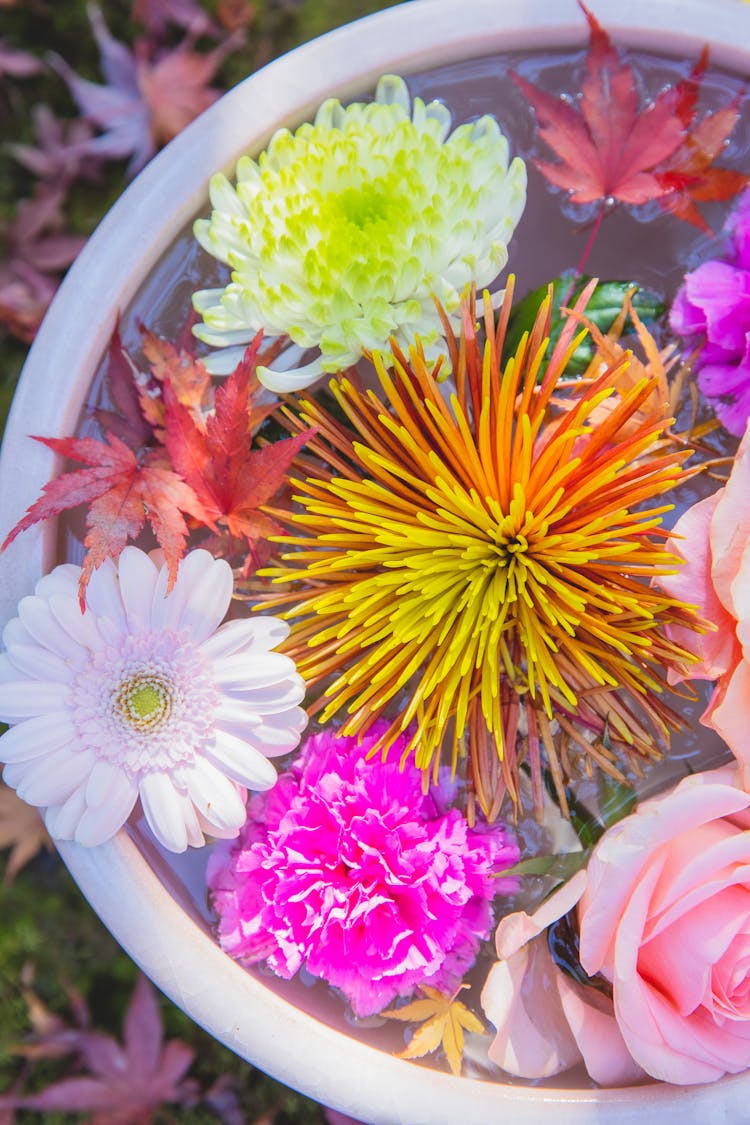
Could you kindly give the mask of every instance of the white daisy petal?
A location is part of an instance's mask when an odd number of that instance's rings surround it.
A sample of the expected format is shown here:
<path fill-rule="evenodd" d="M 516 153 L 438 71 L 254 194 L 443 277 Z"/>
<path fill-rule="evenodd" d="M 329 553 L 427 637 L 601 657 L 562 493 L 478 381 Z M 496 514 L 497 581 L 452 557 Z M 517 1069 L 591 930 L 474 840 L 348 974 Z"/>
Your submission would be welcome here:
<path fill-rule="evenodd" d="M 295 665 L 289 656 L 275 652 L 265 652 L 261 663 L 255 656 L 243 653 L 217 658 L 214 662 L 214 678 L 221 687 L 229 689 L 238 687 L 250 689 L 260 689 L 295 675 Z"/>
<path fill-rule="evenodd" d="M 48 599 L 49 607 L 55 619 L 68 635 L 73 638 L 79 647 L 92 650 L 96 650 L 102 647 L 103 642 L 97 627 L 97 618 L 90 612 L 82 613 L 77 601 L 61 593 L 56 593 Z"/>
<path fill-rule="evenodd" d="M 297 705 L 304 699 L 305 691 L 304 683 L 297 677 L 267 686 L 239 691 L 235 686 L 232 693 L 253 708 L 258 715 L 271 715 L 288 709 Z"/>
<path fill-rule="evenodd" d="M 118 806 L 126 801 L 126 793 L 130 794 L 137 793 L 137 785 L 120 769 L 109 761 L 100 760 L 95 763 L 86 783 L 85 794 L 87 806 L 95 808 L 107 802 L 115 802 Z M 134 796 L 130 804 L 134 803 Z"/>
<path fill-rule="evenodd" d="M 242 739 L 226 731 L 217 730 L 214 745 L 205 751 L 206 758 L 219 768 L 226 776 L 244 787 L 259 791 L 263 791 L 272 788 L 277 779 L 276 770 L 260 750 L 255 748 Z"/>
<path fill-rule="evenodd" d="M 150 627 L 152 601 L 159 571 L 147 554 L 132 547 L 126 547 L 122 552 L 119 559 L 120 593 L 129 629 L 135 631 Z"/>
<path fill-rule="evenodd" d="M 192 770 L 185 771 L 183 776 L 189 793 L 198 812 L 211 824 L 225 830 L 239 829 L 246 820 L 246 809 L 236 786 L 223 775 L 215 766 L 204 759 L 197 759 Z"/>
<path fill-rule="evenodd" d="M 274 757 L 291 752 L 298 745 L 300 738 L 308 723 L 307 713 L 302 708 L 292 708 L 284 713 L 282 722 L 282 716 L 274 716 L 271 722 L 264 723 L 254 729 L 251 736 L 253 743 L 263 748 L 263 752 L 270 757 Z"/>
<path fill-rule="evenodd" d="M 25 598 L 19 603 L 18 610 L 21 622 L 35 642 L 55 653 L 64 659 L 80 661 L 82 653 L 79 646 L 71 635 L 57 622 L 52 613 L 48 602 L 40 597 L 31 595 Z"/>
<path fill-rule="evenodd" d="M 68 683 L 72 680 L 75 671 L 61 658 L 48 650 L 32 644 L 17 643 L 12 646 L 12 662 L 3 654 L 9 667 L 14 668 L 34 680 L 50 680 Z M 12 678 L 0 672 L 0 676 L 7 679 Z"/>
<path fill-rule="evenodd" d="M 60 593 L 67 597 L 77 593 L 81 574 L 81 568 L 73 564 L 62 564 L 38 580 L 35 589 L 36 594 L 47 599 L 55 594 Z"/>
<path fill-rule="evenodd" d="M 2 642 L 7 649 L 16 644 L 23 644 L 27 645 L 36 643 L 34 639 L 23 624 L 19 618 L 12 618 L 5 626 L 2 633 Z"/>
<path fill-rule="evenodd" d="M 166 566 L 162 567 L 154 588 L 152 611 L 152 627 L 156 629 L 172 629 L 191 628 L 184 615 L 200 616 L 200 605 L 194 604 L 199 600 L 198 587 L 212 591 L 211 602 L 215 599 L 217 585 L 221 590 L 225 600 L 213 625 L 206 630 L 206 638 L 220 622 L 227 611 L 232 591 L 231 569 L 224 560 L 216 560 L 208 551 L 196 550 L 186 556 L 180 564 L 176 581 L 171 591 L 167 595 L 168 573 Z M 229 587 L 227 592 L 227 571 L 229 575 Z"/>
<path fill-rule="evenodd" d="M 106 841 L 122 828 L 129 816 L 137 800 L 138 790 L 133 782 L 128 785 L 121 784 L 110 796 L 108 800 L 97 806 L 87 805 L 79 820 L 74 836 L 76 842 L 85 846 L 96 846 Z"/>
<path fill-rule="evenodd" d="M 216 714 L 216 722 L 217 730 L 222 730 L 239 738 L 244 739 L 270 757 L 276 757 L 287 753 L 295 749 L 307 724 L 308 718 L 306 713 L 302 708 L 294 707 L 280 714 L 274 715 L 269 723 L 264 722 L 264 718 L 251 706 L 241 700 L 225 697 L 221 702 Z"/>
<path fill-rule="evenodd" d="M 5 776 L 11 786 L 16 789 L 18 796 L 28 803 L 38 807 L 43 807 L 64 802 L 88 774 L 93 763 L 91 753 L 78 751 L 68 746 L 60 749 L 42 759 L 38 757 L 31 762 L 15 764 L 6 767 Z M 22 776 L 16 777 L 16 771 L 24 770 Z"/>
<path fill-rule="evenodd" d="M 35 716 L 63 711 L 71 703 L 71 686 L 66 683 L 44 682 L 37 680 L 23 682 L 19 681 L 0 683 L 0 714 L 3 722 L 16 723 Z"/>
<path fill-rule="evenodd" d="M 85 785 L 80 785 L 62 804 L 50 806 L 44 814 L 45 823 L 48 831 L 54 839 L 67 840 L 72 840 L 75 835 L 76 829 L 86 809 L 85 792 Z"/>
<path fill-rule="evenodd" d="M 94 846 L 111 837 L 126 821 L 140 793 L 145 819 L 162 845 L 176 851 L 205 843 L 204 832 L 231 838 L 245 821 L 245 788 L 268 789 L 277 777 L 268 758 L 295 747 L 305 719 L 298 705 L 306 690 L 290 658 L 268 649 L 288 635 L 288 626 L 270 617 L 233 622 L 217 630 L 231 598 L 233 581 L 230 566 L 201 550 L 188 553 L 180 563 L 173 591 L 167 596 L 168 567 L 129 546 L 116 564 L 109 559 L 92 577 L 84 615 L 78 601 L 79 568 L 68 566 L 39 583 L 36 595 L 21 601 L 19 615 L 3 631 L 8 651 L 0 655 L 0 720 L 13 725 L 0 739 L 0 758 L 6 782 L 33 805 L 48 806 L 47 822 L 53 835 Z"/>
<path fill-rule="evenodd" d="M 208 638 L 222 622 L 230 603 L 233 591 L 233 578 L 231 568 L 224 560 L 211 559 L 212 564 L 195 582 L 190 601 L 181 615 L 180 627 L 189 630 L 198 643 Z"/>
<path fill-rule="evenodd" d="M 76 731 L 68 712 L 59 712 L 35 716 L 11 727 L 0 736 L 0 762 L 6 763 L 29 760 L 42 755 L 48 755 L 66 746 L 74 745 L 76 740 Z"/>
<path fill-rule="evenodd" d="M 120 593 L 120 586 L 117 569 L 112 559 L 106 559 L 91 575 L 86 591 L 86 603 L 87 611 L 95 615 L 100 621 L 105 620 L 113 623 L 120 629 L 124 629 L 126 625 L 125 613 Z"/>
<path fill-rule="evenodd" d="M 165 774 L 153 772 L 145 774 L 140 781 L 139 789 L 143 811 L 152 833 L 168 850 L 179 853 L 186 850 L 188 842 L 183 803 L 171 778 Z"/>

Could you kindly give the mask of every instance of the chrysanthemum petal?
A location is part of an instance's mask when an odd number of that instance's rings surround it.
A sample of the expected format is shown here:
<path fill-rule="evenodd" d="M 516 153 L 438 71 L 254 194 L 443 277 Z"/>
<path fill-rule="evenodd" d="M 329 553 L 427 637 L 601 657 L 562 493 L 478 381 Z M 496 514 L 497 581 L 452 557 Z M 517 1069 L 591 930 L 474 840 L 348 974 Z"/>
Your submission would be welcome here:
<path fill-rule="evenodd" d="M 326 373 L 321 359 L 316 359 L 304 365 L 280 371 L 260 364 L 256 370 L 259 381 L 269 390 L 277 394 L 289 394 L 310 387 L 323 378 Z"/>
<path fill-rule="evenodd" d="M 508 161 L 508 144 L 491 117 L 451 130 L 451 114 L 441 102 L 411 101 L 405 81 L 389 74 L 379 81 L 373 102 L 344 106 L 334 97 L 321 104 L 314 121 L 293 133 L 279 129 L 257 162 L 243 156 L 236 168 L 236 188 L 221 174 L 210 181 L 211 219 L 198 219 L 193 230 L 202 247 L 232 269 L 232 279 L 225 289 L 196 292 L 193 304 L 203 319 L 193 332 L 212 347 L 233 349 L 257 329 L 290 338 L 299 348 L 321 351 L 308 363 L 285 370 L 263 367 L 257 372 L 263 385 L 278 393 L 297 390 L 357 362 L 363 352 L 378 349 L 388 358 L 391 336 L 407 348 L 417 334 L 428 347 L 442 336 L 443 326 L 432 301 L 435 294 L 454 313 L 464 286 L 474 279 L 480 287 L 492 282 L 507 258 L 507 245 L 525 205 L 526 175 L 522 160 Z M 216 372 L 229 365 L 209 357 L 208 366 Z"/>

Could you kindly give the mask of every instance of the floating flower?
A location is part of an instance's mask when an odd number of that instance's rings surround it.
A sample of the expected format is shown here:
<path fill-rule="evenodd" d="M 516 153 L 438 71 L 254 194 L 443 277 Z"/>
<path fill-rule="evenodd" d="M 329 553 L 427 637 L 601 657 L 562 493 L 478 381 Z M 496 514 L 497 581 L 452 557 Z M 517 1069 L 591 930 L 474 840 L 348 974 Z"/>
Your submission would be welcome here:
<path fill-rule="evenodd" d="M 450 340 L 457 390 L 447 404 L 423 355 L 414 350 L 408 360 L 398 349 L 392 378 L 376 356 L 384 399 L 342 380 L 331 389 L 352 428 L 344 427 L 312 400 L 286 412 L 292 428 L 316 426 L 320 434 L 306 448 L 320 457 L 305 480 L 294 480 L 300 511 L 275 514 L 289 526 L 283 563 L 264 572 L 293 589 L 264 600 L 263 609 L 284 607 L 295 622 L 288 647 L 308 683 L 333 677 L 326 688 L 323 723 L 346 707 L 345 735 L 361 735 L 408 689 L 409 703 L 391 720 L 381 740 L 385 749 L 409 729 L 403 753 L 415 752 L 418 766 L 428 767 L 443 744 L 451 745 L 454 764 L 469 740 L 482 807 L 489 808 L 488 769 L 480 761 L 481 730 L 491 732 L 492 756 L 514 753 L 519 706 L 527 708 L 529 739 L 534 740 L 539 711 L 542 739 L 553 715 L 587 751 L 589 744 L 567 721 L 572 717 L 601 737 L 590 749 L 595 758 L 616 742 L 652 756 L 654 738 L 631 708 L 634 700 L 660 733 L 677 720 L 657 695 L 664 687 L 663 670 L 687 654 L 665 636 L 665 625 L 693 621 L 685 609 L 646 583 L 651 576 L 673 572 L 678 562 L 664 545 L 659 518 L 671 506 L 655 500 L 681 483 L 683 454 L 658 443 L 670 419 L 652 416 L 626 426 L 652 394 L 655 379 L 644 378 L 624 388 L 605 422 L 590 426 L 590 415 L 615 391 L 609 363 L 591 383 L 569 385 L 570 407 L 557 414 L 550 402 L 578 340 L 562 339 L 536 384 L 545 353 L 549 305 L 542 305 L 530 340 L 523 339 L 515 356 L 502 358 L 503 332 L 513 294 L 509 285 L 498 331 L 482 346 L 474 330 L 474 307 L 466 308 L 462 340 Z"/>
<path fill-rule="evenodd" d="M 737 768 L 730 766 L 685 778 L 671 792 L 648 801 L 605 833 L 589 860 L 585 890 L 578 905 L 581 965 L 590 976 L 598 973 L 612 985 L 614 1013 L 628 1051 L 649 1076 L 679 1085 L 701 1084 L 750 1067 L 750 991 L 747 972 L 750 961 L 750 795 L 737 785 Z"/>
<path fill-rule="evenodd" d="M 263 960 L 280 976 L 289 980 L 301 967 L 343 991 L 358 1017 L 370 1015 L 422 984 L 453 992 L 475 959 L 480 943 L 488 937 L 492 926 L 491 898 L 515 887 L 515 881 L 493 877 L 518 861 L 518 849 L 501 825 L 472 831 L 457 808 L 440 809 L 437 796 L 423 794 L 421 773 L 412 765 L 400 771 L 396 762 L 366 759 L 380 732 L 378 728 L 361 742 L 327 730 L 307 740 L 289 772 L 282 774 L 273 793 L 252 799 L 248 821 L 236 842 L 218 845 L 209 859 L 208 877 L 222 948 L 247 964 Z"/>
<path fill-rule="evenodd" d="M 739 201 L 729 225 L 730 241 L 727 256 L 707 261 L 687 274 L 671 310 L 670 325 L 676 333 L 691 340 L 705 340 L 696 362 L 699 389 L 711 402 L 721 422 L 730 433 L 741 437 L 750 418 L 750 192 L 745 192 Z"/>
<path fill-rule="evenodd" d="M 662 587 L 672 597 L 689 599 L 698 604 L 701 613 L 714 629 L 700 636 L 673 629 L 673 637 L 692 652 L 696 662 L 683 671 L 686 677 L 716 681 L 716 687 L 701 721 L 716 730 L 742 764 L 746 786 L 750 787 L 750 746 L 748 742 L 748 725 L 750 721 L 750 424 L 734 460 L 731 474 L 725 486 L 688 509 L 674 527 L 671 548 L 685 560 L 679 573 L 659 580 Z"/>
<path fill-rule="evenodd" d="M 599 990 L 576 981 L 559 967 L 551 953 L 548 929 L 575 908 L 586 886 L 586 871 L 579 871 L 530 915 L 520 910 L 502 918 L 494 937 L 499 958 L 487 977 L 481 996 L 483 1011 L 498 1029 L 488 1054 L 497 1065 L 514 1076 L 532 1079 L 551 1077 L 583 1061 L 588 1074 L 602 1086 L 627 1085 L 644 1076 L 628 1052 L 614 1016 L 612 1001 Z"/>
<path fill-rule="evenodd" d="M 228 350 L 207 362 L 216 373 L 228 373 L 258 330 L 287 335 L 304 349 L 320 349 L 320 356 L 301 368 L 283 373 L 260 369 L 259 378 L 272 390 L 289 391 L 306 387 L 326 372 L 337 372 L 357 362 L 365 349 L 386 351 L 391 335 L 405 345 L 417 334 L 429 349 L 443 333 L 432 294 L 453 314 L 468 282 L 488 286 L 507 262 L 507 246 L 525 205 L 526 170 L 519 157 L 508 163 L 508 143 L 490 115 L 450 131 L 450 113 L 441 102 L 411 101 L 404 80 L 390 75 L 380 79 L 373 104 L 355 103 L 344 109 L 336 98 L 325 101 L 312 124 L 277 132 L 257 162 L 245 156 L 238 163 L 236 189 L 222 173 L 211 179 L 212 217 L 195 223 L 195 235 L 207 251 L 232 268 L 232 281 L 224 288 L 196 292 L 193 303 L 205 322 L 194 330 L 204 342 Z"/>
<path fill-rule="evenodd" d="M 134 547 L 126 547 L 116 565 L 108 558 L 94 573 L 87 589 L 86 611 L 82 614 L 77 600 L 81 567 L 63 564 L 39 581 L 34 595 L 24 598 L 2 635 L 7 651 L 0 656 L 0 719 L 13 725 L 0 739 L 0 761 L 6 763 L 3 778 L 27 803 L 46 808 L 45 821 L 52 836 L 94 846 L 110 838 L 125 822 L 138 798 L 152 832 L 165 847 L 176 852 L 205 843 L 203 833 L 234 837 L 245 819 L 245 788 L 264 790 L 276 783 L 276 771 L 267 758 L 295 748 L 306 720 L 299 706 L 305 689 L 291 659 L 272 650 L 287 635 L 287 626 L 272 617 L 221 623 L 232 595 L 233 581 L 230 565 L 201 550 L 188 553 L 181 562 L 173 588 L 168 592 L 168 570 Z"/>

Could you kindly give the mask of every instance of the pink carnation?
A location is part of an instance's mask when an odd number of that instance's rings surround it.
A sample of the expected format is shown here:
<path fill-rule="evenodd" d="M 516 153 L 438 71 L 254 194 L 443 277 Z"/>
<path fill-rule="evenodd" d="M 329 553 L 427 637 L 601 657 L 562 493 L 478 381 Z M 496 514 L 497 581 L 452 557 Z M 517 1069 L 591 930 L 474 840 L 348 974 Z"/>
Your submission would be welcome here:
<path fill-rule="evenodd" d="M 445 991 L 455 989 L 475 959 L 481 942 L 489 936 L 493 922 L 491 900 L 496 893 L 515 889 L 515 880 L 493 877 L 518 861 L 518 848 L 501 825 L 471 830 L 458 809 L 442 807 L 449 796 L 447 783 L 426 795 L 422 792 L 422 773 L 411 764 L 398 768 L 404 739 L 395 742 L 389 761 L 366 758 L 380 731 L 378 726 L 361 742 L 326 731 L 308 740 L 291 768 L 264 799 L 251 801 L 249 821 L 236 841 L 218 844 L 209 864 L 208 877 L 222 948 L 247 964 L 265 960 L 276 974 L 289 980 L 304 963 L 310 973 L 341 989 L 360 1018 L 376 1013 L 423 982 Z"/>

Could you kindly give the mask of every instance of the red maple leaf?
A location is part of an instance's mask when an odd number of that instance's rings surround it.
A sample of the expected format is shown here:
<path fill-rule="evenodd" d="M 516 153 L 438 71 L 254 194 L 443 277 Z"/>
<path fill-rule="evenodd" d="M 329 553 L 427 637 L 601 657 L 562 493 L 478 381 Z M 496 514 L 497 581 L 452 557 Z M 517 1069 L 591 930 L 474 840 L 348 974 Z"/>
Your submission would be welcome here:
<path fill-rule="evenodd" d="M 732 170 L 712 167 L 739 117 L 736 103 L 695 122 L 701 81 L 706 69 L 709 54 L 705 50 L 690 77 L 664 90 L 643 109 L 632 68 L 621 57 L 595 16 L 578 0 L 590 27 L 590 42 L 580 100 L 576 106 L 564 98 L 553 97 L 517 75 L 512 77 L 535 111 L 541 136 L 559 158 L 558 164 L 538 159 L 535 164 L 549 182 L 570 192 L 573 203 L 588 203 L 600 200 L 615 200 L 628 204 L 641 204 L 653 199 L 680 218 L 708 230 L 695 202 L 731 199 L 748 181 L 748 177 Z"/>
<path fill-rule="evenodd" d="M 149 455 L 141 460 L 114 434 L 106 433 L 107 442 L 92 438 L 34 438 L 60 455 L 90 467 L 68 471 L 45 485 L 42 494 L 8 535 L 0 549 L 5 549 L 19 533 L 36 523 L 87 503 L 85 547 L 86 551 L 79 588 L 81 608 L 85 607 L 85 590 L 93 570 L 109 557 L 116 559 L 128 541 L 137 538 L 147 521 L 164 552 L 169 572 L 169 588 L 175 582 L 179 562 L 185 550 L 188 528 L 182 513 L 187 513 L 210 525 L 212 520 L 193 490 L 174 470 Z"/>
<path fill-rule="evenodd" d="M 167 380 L 164 384 L 165 424 L 165 445 L 172 465 L 193 490 L 212 521 L 228 530 L 231 536 L 244 539 L 252 550 L 254 542 L 280 532 L 280 526 L 259 509 L 275 495 L 285 481 L 286 473 L 300 449 L 312 434 L 311 430 L 258 448 L 252 449 L 252 407 L 251 384 L 256 369 L 259 340 L 255 341 L 226 383 L 215 391 L 215 411 L 202 422 L 180 402 Z"/>
<path fill-rule="evenodd" d="M 675 88 L 665 90 L 642 112 L 631 66 L 621 60 L 608 35 L 593 15 L 579 0 L 590 27 L 590 43 L 578 110 L 566 99 L 551 96 L 517 75 L 512 78 L 536 112 L 541 136 L 561 160 L 558 164 L 536 160 L 537 167 L 550 182 L 569 191 L 574 202 L 583 203 L 612 198 L 631 204 L 640 204 L 663 195 L 664 190 L 653 172 L 654 167 L 675 152 L 684 138 L 685 129 L 677 110 L 678 97 Z"/>

